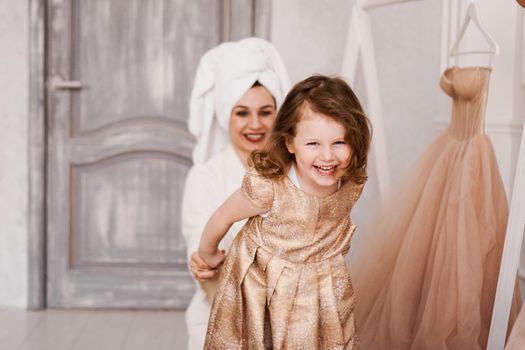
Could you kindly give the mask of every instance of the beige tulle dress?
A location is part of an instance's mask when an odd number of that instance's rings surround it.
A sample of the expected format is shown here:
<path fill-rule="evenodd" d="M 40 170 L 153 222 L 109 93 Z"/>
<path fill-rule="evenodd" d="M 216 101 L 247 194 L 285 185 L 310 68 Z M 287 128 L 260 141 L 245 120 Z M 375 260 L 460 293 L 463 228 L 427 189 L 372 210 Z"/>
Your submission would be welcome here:
<path fill-rule="evenodd" d="M 349 218 L 350 210 L 361 193 L 363 186 L 348 182 L 342 185 L 338 191 L 326 197 L 318 198 L 303 192 L 287 177 L 274 181 L 264 178 L 251 169 L 246 174 L 241 188 L 246 197 L 259 207 L 269 210 L 266 215 L 250 218 L 231 245 L 223 267 L 208 326 L 205 349 L 357 349 L 357 336 L 354 323 L 354 293 L 343 256 L 349 251 L 351 236 L 355 229 Z"/>
<path fill-rule="evenodd" d="M 518 315 L 511 333 L 507 343 L 504 350 L 523 350 L 525 347 L 525 306 L 522 306 L 521 310 Z"/>
<path fill-rule="evenodd" d="M 452 350 L 468 350 L 485 349 L 488 336 L 508 213 L 506 197 L 491 142 L 484 132 L 484 116 L 491 68 L 478 67 L 454 68 L 446 69 L 441 80 L 441 88 L 454 100 L 450 126 L 427 149 L 393 192 L 387 195 L 372 233 L 363 233 L 355 247 L 355 252 L 350 267 L 356 293 L 356 321 L 363 349 L 374 350 Z"/>

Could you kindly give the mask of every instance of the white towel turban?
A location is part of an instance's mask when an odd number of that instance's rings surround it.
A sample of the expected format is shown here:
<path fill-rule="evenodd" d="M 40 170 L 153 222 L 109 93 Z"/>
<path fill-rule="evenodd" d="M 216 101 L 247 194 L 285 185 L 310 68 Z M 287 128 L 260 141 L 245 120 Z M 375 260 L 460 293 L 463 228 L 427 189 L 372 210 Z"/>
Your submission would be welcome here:
<path fill-rule="evenodd" d="M 282 59 L 271 43 L 259 38 L 249 38 L 234 42 L 223 43 L 207 52 L 202 57 L 198 67 L 190 100 L 189 130 L 197 139 L 197 143 L 193 153 L 193 163 L 203 163 L 216 153 L 229 142 L 228 128 L 231 111 L 237 101 L 258 81 L 263 86 L 274 96 L 278 109 L 282 103 L 290 87 L 289 79 Z"/>

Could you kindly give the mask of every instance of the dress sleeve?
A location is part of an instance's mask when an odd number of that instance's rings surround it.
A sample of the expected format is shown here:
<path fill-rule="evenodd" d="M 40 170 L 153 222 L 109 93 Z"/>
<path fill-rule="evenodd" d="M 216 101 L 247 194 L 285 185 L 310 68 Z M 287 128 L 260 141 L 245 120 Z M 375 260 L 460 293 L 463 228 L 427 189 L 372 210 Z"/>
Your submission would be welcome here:
<path fill-rule="evenodd" d="M 272 206 L 274 197 L 274 188 L 272 180 L 269 179 L 262 176 L 254 169 L 250 168 L 246 173 L 243 179 L 241 189 L 244 195 L 255 205 L 260 208 L 269 210 Z"/>
<path fill-rule="evenodd" d="M 344 184 L 343 185 L 344 189 L 343 189 L 345 197 L 345 200 L 349 202 L 352 208 L 354 205 L 360 197 L 363 191 L 364 185 L 365 184 L 356 184 L 351 181 L 349 181 Z"/>
<path fill-rule="evenodd" d="M 354 189 L 351 200 L 352 200 L 352 203 L 355 204 L 359 198 L 360 198 L 364 188 L 364 184 L 356 184 L 355 186 L 354 184 Z"/>

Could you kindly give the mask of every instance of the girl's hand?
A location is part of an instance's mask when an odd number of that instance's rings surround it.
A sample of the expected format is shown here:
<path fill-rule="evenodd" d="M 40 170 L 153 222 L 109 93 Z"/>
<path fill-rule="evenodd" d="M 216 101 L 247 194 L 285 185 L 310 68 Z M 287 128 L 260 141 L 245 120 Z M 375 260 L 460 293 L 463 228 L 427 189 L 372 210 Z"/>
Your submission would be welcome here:
<path fill-rule="evenodd" d="M 226 255 L 225 256 L 225 251 L 223 250 L 216 249 L 214 253 L 211 253 L 203 251 L 199 249 L 198 254 L 198 255 L 209 267 L 213 269 L 219 266 L 225 259 Z"/>
<path fill-rule="evenodd" d="M 210 266 L 199 257 L 198 252 L 193 252 L 188 263 L 189 269 L 195 279 L 200 282 L 206 282 L 215 279 L 219 272 L 217 268 L 213 268 Z"/>

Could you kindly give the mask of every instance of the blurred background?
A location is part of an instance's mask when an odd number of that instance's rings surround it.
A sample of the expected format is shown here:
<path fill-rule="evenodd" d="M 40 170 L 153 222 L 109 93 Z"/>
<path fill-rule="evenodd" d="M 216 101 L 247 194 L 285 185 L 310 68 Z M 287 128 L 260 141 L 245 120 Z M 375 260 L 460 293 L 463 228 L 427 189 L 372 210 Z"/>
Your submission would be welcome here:
<path fill-rule="evenodd" d="M 200 55 L 220 42 L 256 35 L 270 40 L 281 53 L 294 83 L 314 73 L 347 76 L 374 120 L 375 145 L 370 164 L 370 180 L 352 218 L 364 235 L 374 217 L 374 206 L 384 186 L 403 177 L 403 173 L 439 132 L 447 127 L 452 100 L 439 89 L 441 72 L 451 65 L 488 65 L 487 57 L 466 57 L 456 62 L 449 55 L 470 1 L 461 0 L 368 1 L 368 5 L 383 5 L 362 10 L 349 0 L 0 0 L 0 307 L 29 308 L 94 308 L 185 309 L 194 287 L 186 266 L 186 252 L 180 232 L 180 206 L 184 178 L 191 164 L 191 152 L 194 142 L 187 130 L 188 101 Z M 484 27 L 500 45 L 500 55 L 494 58 L 485 127 L 493 142 L 506 190 L 510 198 L 525 111 L 525 11 L 512 0 L 476 0 Z M 461 44 L 468 48 L 485 47 L 484 39 L 471 27 Z"/>

